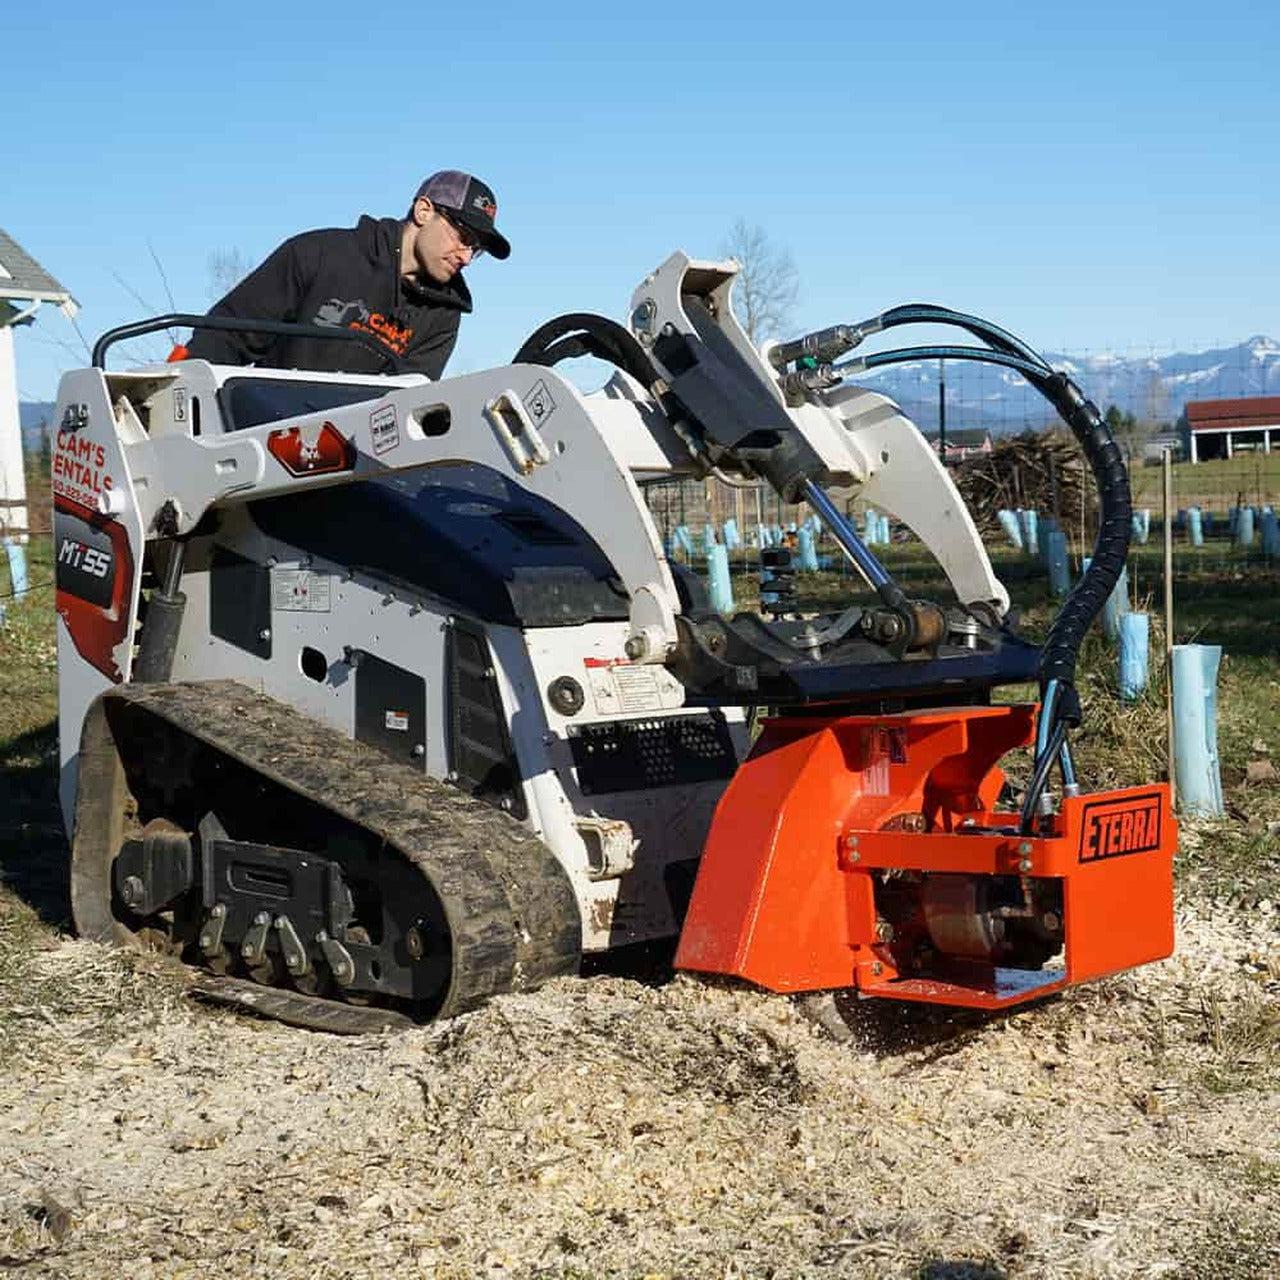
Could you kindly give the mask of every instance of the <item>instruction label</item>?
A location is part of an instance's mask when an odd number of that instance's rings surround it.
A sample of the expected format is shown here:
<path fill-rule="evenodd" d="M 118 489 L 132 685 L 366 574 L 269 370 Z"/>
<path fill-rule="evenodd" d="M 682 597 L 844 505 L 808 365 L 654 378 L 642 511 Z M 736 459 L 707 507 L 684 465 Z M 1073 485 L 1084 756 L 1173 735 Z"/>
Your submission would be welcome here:
<path fill-rule="evenodd" d="M 326 613 L 331 611 L 331 579 L 329 575 L 301 569 L 273 569 L 272 574 L 272 605 L 275 610 L 298 612 L 319 612 Z"/>
<path fill-rule="evenodd" d="M 588 682 L 597 712 L 603 715 L 675 709 L 683 705 L 683 689 L 664 669 L 649 665 L 614 664 L 589 660 L 585 663 Z"/>
<path fill-rule="evenodd" d="M 407 712 L 387 709 L 385 713 L 384 720 L 385 729 L 400 732 L 407 732 L 409 728 L 409 716 Z"/>
<path fill-rule="evenodd" d="M 374 454 L 379 455 L 398 447 L 400 441 L 399 427 L 394 405 L 383 405 L 370 414 L 370 429 Z"/>

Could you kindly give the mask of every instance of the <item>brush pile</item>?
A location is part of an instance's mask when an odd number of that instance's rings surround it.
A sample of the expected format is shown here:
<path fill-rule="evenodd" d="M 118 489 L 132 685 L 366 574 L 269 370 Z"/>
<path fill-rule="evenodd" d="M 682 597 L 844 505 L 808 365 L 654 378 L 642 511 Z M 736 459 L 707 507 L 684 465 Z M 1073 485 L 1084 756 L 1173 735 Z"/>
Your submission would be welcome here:
<path fill-rule="evenodd" d="M 1043 514 L 1055 514 L 1064 528 L 1075 528 L 1083 517 L 1090 521 L 1097 500 L 1078 444 L 1065 431 L 1028 432 L 995 441 L 992 453 L 973 456 L 950 468 L 954 480 L 981 533 L 999 535 L 998 512 L 1002 509 L 1032 508 Z"/>

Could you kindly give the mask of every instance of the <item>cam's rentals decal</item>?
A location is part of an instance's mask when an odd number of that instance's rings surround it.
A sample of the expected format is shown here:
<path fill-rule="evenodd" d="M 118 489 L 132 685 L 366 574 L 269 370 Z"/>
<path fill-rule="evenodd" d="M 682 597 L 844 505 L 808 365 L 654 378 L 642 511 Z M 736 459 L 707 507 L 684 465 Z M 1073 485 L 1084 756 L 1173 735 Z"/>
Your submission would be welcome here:
<path fill-rule="evenodd" d="M 87 436 L 82 436 L 75 427 L 64 422 L 56 437 L 52 460 L 52 489 L 55 497 L 65 497 L 85 507 L 96 509 L 101 501 L 113 488 L 113 479 L 106 468 L 106 456 L 104 446 Z"/>
<path fill-rule="evenodd" d="M 116 683 L 124 678 L 113 653 L 126 636 L 133 571 L 132 555 L 124 525 L 64 496 L 56 496 L 54 518 L 56 607 L 80 656 Z"/>
<path fill-rule="evenodd" d="M 1161 797 L 1158 792 L 1145 795 L 1087 804 L 1084 809 L 1079 862 L 1090 862 L 1118 856 L 1154 851 L 1161 846 Z"/>

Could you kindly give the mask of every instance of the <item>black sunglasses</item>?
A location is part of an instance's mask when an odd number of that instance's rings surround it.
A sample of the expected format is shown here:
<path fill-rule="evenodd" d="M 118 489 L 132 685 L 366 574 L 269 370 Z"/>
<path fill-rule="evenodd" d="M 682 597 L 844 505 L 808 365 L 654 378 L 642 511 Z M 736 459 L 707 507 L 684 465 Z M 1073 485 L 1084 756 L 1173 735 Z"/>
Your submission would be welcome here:
<path fill-rule="evenodd" d="M 463 223 L 455 216 L 445 209 L 437 205 L 436 210 L 451 226 L 458 236 L 460 241 L 465 248 L 471 251 L 473 259 L 477 258 L 483 255 L 485 251 L 476 232 L 470 227 Z"/>

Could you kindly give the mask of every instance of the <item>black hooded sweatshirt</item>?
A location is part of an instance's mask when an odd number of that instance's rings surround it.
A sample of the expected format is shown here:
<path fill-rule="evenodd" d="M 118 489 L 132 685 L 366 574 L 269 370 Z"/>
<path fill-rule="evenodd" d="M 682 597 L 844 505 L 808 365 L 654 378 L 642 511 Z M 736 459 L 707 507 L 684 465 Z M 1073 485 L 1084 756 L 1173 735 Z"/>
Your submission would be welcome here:
<path fill-rule="evenodd" d="M 471 294 L 460 274 L 444 285 L 402 278 L 400 259 L 404 223 L 394 218 L 376 219 L 365 214 L 354 228 L 309 231 L 288 240 L 209 311 L 208 315 L 349 328 L 371 333 L 388 354 L 383 355 L 361 342 L 196 329 L 187 347 L 188 355 L 215 363 L 358 373 L 421 372 L 438 379 L 455 344 L 461 314 L 472 310 Z"/>

